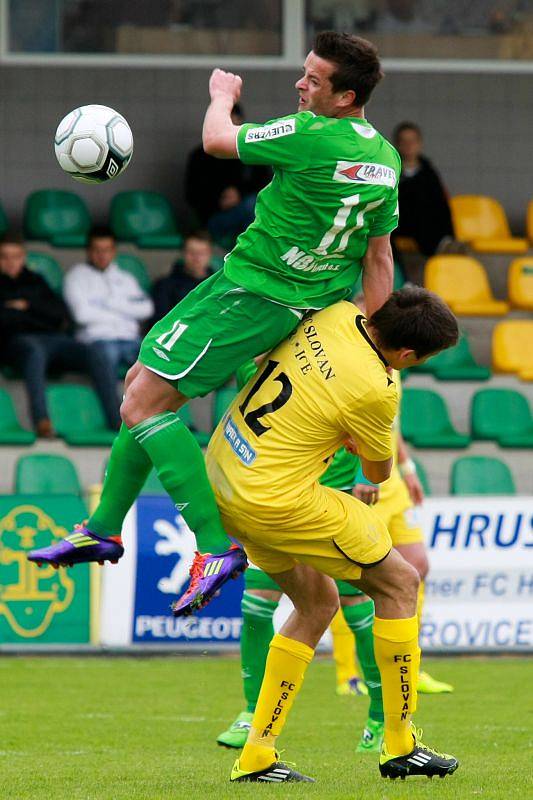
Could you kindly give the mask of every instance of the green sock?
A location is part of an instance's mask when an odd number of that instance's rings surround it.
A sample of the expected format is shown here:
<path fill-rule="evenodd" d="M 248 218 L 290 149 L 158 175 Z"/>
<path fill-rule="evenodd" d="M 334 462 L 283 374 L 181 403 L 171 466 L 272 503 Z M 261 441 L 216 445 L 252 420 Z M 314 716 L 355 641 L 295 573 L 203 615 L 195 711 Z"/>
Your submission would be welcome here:
<path fill-rule="evenodd" d="M 165 412 L 153 416 L 131 428 L 130 433 L 144 450 L 155 468 L 161 482 L 196 537 L 198 550 L 202 552 L 219 553 L 228 549 L 232 545 L 223 528 L 215 498 L 207 476 L 203 454 L 193 435 L 182 422 L 177 414 Z"/>
<path fill-rule="evenodd" d="M 374 605 L 372 599 L 362 603 L 342 608 L 345 619 L 349 627 L 355 635 L 357 655 L 369 693 L 370 700 L 369 717 L 374 720 L 380 722 L 384 721 L 383 705 L 380 673 L 375 660 L 372 628 L 374 616 Z"/>
<path fill-rule="evenodd" d="M 98 535 L 103 537 L 120 535 L 124 519 L 129 509 L 142 489 L 152 467 L 151 461 L 143 449 L 137 442 L 126 426 L 122 424 L 118 435 L 114 441 L 106 471 L 100 502 L 97 508 L 90 518 L 87 525 L 88 529 Z"/>
<path fill-rule="evenodd" d="M 243 684 L 245 697 L 247 702 L 247 711 L 254 712 L 264 676 L 266 660 L 268 655 L 270 643 L 274 635 L 273 616 L 277 603 L 252 594 L 245 591 L 242 598 L 241 605 L 243 621 L 240 646 Z"/>

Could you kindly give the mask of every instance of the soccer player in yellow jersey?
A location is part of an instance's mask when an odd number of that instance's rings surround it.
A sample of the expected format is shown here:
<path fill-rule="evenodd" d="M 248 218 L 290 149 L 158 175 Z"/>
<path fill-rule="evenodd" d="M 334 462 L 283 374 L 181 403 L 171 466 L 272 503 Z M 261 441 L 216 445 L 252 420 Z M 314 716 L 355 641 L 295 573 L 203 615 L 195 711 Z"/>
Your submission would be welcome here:
<path fill-rule="evenodd" d="M 398 290 L 367 320 L 351 303 L 341 302 L 305 318 L 290 338 L 270 353 L 258 374 L 240 392 L 213 435 L 207 453 L 208 472 L 226 529 L 243 544 L 250 559 L 270 575 L 290 598 L 296 608 L 271 644 L 263 683 L 246 745 L 232 771 L 231 780 L 264 781 L 311 780 L 279 761 L 275 745 L 320 638 L 338 608 L 338 595 L 333 579 L 347 580 L 374 599 L 376 614 L 374 625 L 375 655 L 381 673 L 385 719 L 384 742 L 379 765 L 382 776 L 444 775 L 458 768 L 454 757 L 437 753 L 423 744 L 410 719 L 415 709 L 419 657 L 416 603 L 419 578 L 415 570 L 393 549 L 386 526 L 369 506 L 346 494 L 320 485 L 318 480 L 331 456 L 348 439 L 360 456 L 365 477 L 377 484 L 389 478 L 393 457 L 392 426 L 397 412 L 398 394 L 388 369 L 412 366 L 457 341 L 457 322 L 441 299 L 421 288 Z"/>

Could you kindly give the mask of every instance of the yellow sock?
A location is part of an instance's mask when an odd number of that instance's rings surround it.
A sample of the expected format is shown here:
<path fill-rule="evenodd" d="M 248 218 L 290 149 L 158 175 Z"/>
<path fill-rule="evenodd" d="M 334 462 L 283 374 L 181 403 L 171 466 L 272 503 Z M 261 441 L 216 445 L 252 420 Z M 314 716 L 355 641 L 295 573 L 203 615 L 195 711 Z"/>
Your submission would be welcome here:
<path fill-rule="evenodd" d="M 239 760 L 240 769 L 249 772 L 267 769 L 276 759 L 275 751 L 277 738 L 282 730 L 293 702 L 302 684 L 307 666 L 314 656 L 314 650 L 306 644 L 277 633 L 271 641 L 262 685 L 248 738 Z"/>
<path fill-rule="evenodd" d="M 420 631 L 421 626 L 423 609 L 425 596 L 425 585 L 423 580 L 420 580 L 417 599 L 417 611 L 418 627 Z"/>
<path fill-rule="evenodd" d="M 358 672 L 355 660 L 355 640 L 352 632 L 345 621 L 343 613 L 339 608 L 330 625 L 330 630 L 332 635 L 333 649 L 333 655 L 336 667 L 336 675 L 337 685 L 343 684 L 353 677 L 358 677 Z"/>
<path fill-rule="evenodd" d="M 409 618 L 388 620 L 375 617 L 373 629 L 375 657 L 381 674 L 383 702 L 385 720 L 384 725 L 384 736 L 387 752 L 391 755 L 405 755 L 413 750 L 413 739 L 410 730 L 411 716 L 416 709 L 417 685 L 420 657 L 420 650 L 418 646 L 418 629 L 417 616 Z"/>

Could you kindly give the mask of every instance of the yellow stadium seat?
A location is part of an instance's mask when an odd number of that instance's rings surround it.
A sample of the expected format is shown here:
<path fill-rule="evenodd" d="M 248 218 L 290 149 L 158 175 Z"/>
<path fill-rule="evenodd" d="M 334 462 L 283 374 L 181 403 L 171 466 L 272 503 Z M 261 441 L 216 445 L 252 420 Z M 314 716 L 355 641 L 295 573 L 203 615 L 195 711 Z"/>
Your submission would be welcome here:
<path fill-rule="evenodd" d="M 399 252 L 404 253 L 418 253 L 419 249 L 417 243 L 412 237 L 398 236 L 394 238 L 394 242 Z"/>
<path fill-rule="evenodd" d="M 431 257 L 426 263 L 425 270 L 425 286 L 443 298 L 455 314 L 469 316 L 504 316 L 509 310 L 509 304 L 495 299 L 492 294 L 486 273 L 481 263 L 472 257 L 459 255 L 443 255 Z"/>
<path fill-rule="evenodd" d="M 468 243 L 475 251 L 489 253 L 522 253 L 527 251 L 528 247 L 527 239 L 512 236 L 504 209 L 496 199 L 487 196 L 477 195 L 458 195 L 451 198 L 450 203 L 455 236 L 460 241 Z"/>
<path fill-rule="evenodd" d="M 513 307 L 528 310 L 533 310 L 533 256 L 522 258 L 514 259 L 510 266 L 508 276 L 508 295 L 510 303 Z"/>
<path fill-rule="evenodd" d="M 527 236 L 529 241 L 533 246 L 533 199 L 528 203 L 526 222 Z"/>
<path fill-rule="evenodd" d="M 512 320 L 503 322 L 495 326 L 493 333 L 492 348 L 493 367 L 495 372 L 506 373 L 513 373 L 523 380 L 533 380 L 533 321 L 525 320 Z"/>

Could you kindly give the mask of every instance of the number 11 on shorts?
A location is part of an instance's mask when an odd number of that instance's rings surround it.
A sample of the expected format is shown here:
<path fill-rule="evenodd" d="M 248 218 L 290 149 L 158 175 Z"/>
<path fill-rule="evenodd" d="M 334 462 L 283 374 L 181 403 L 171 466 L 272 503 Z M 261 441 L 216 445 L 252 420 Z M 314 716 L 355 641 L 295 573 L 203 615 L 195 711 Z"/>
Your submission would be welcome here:
<path fill-rule="evenodd" d="M 162 346 L 165 350 L 170 351 L 176 342 L 188 327 L 188 325 L 181 323 L 179 320 L 173 323 L 171 330 L 167 331 L 157 338 L 156 342 Z"/>

